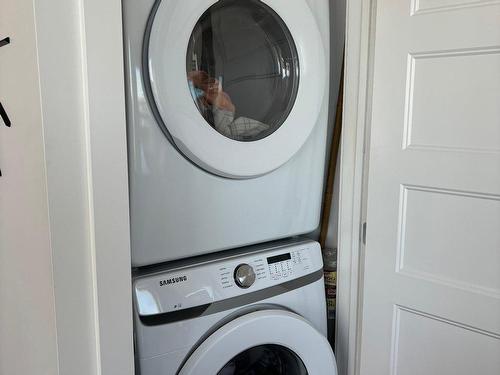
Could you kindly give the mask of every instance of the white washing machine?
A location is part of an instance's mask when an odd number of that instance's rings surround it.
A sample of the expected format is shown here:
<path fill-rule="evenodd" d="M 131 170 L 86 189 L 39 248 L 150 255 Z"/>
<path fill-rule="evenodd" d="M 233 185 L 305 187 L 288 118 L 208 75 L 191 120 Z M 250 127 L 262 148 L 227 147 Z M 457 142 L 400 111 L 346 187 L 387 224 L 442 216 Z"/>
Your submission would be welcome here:
<path fill-rule="evenodd" d="M 318 243 L 310 241 L 296 241 L 276 244 L 272 247 L 247 249 L 245 253 L 231 253 L 222 258 L 208 258 L 201 262 L 189 265 L 178 265 L 166 270 L 158 271 L 137 277 L 133 282 L 136 361 L 137 372 L 141 375 L 249 375 L 280 375 L 337 375 L 335 357 L 326 338 L 326 311 L 323 280 L 321 251 Z"/>
<path fill-rule="evenodd" d="M 323 183 L 328 104 L 328 0 L 150 0 L 123 0 L 126 62 L 132 256 L 133 266 L 142 266 L 311 232 L 318 227 Z"/>

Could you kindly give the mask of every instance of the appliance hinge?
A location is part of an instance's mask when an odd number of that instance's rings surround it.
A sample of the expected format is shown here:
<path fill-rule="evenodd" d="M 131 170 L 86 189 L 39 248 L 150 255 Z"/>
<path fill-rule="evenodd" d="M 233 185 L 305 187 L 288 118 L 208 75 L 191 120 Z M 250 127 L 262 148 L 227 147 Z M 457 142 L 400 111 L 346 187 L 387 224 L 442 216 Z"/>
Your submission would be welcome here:
<path fill-rule="evenodd" d="M 367 224 L 365 221 L 362 225 L 362 229 L 361 238 L 364 246 L 365 244 L 366 246 L 366 232 Z"/>

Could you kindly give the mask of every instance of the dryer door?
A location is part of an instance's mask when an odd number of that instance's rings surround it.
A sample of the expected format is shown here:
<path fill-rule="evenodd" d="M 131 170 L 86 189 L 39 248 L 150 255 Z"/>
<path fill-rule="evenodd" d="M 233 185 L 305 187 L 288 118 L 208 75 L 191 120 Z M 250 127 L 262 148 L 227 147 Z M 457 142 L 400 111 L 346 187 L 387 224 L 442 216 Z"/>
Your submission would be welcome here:
<path fill-rule="evenodd" d="M 244 315 L 228 323 L 217 330 L 203 342 L 196 349 L 189 357 L 180 371 L 178 375 L 203 375 L 210 374 L 227 375 L 248 374 L 319 375 L 325 374 L 332 375 L 337 375 L 335 360 L 333 353 L 326 338 L 301 317 L 291 312 L 279 310 L 263 310 Z"/>
<path fill-rule="evenodd" d="M 291 158 L 306 141 L 317 120 L 325 91 L 325 82 L 328 78 L 321 37 L 313 15 L 304 0 L 293 1 L 293 7 L 288 0 L 219 0 L 158 0 L 151 14 L 144 44 L 144 75 L 151 106 L 163 131 L 183 154 L 203 169 L 225 177 L 236 178 L 249 178 L 265 174 L 279 167 Z"/>

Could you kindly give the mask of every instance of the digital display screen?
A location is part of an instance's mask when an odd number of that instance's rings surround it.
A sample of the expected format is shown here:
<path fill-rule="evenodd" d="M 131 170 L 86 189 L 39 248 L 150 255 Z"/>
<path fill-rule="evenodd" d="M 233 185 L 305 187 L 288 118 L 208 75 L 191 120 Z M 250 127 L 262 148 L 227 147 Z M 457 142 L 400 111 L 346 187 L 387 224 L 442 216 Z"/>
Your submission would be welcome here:
<path fill-rule="evenodd" d="M 283 254 L 282 254 L 270 257 L 267 258 L 267 263 L 270 264 L 271 264 L 287 260 L 291 259 L 291 257 L 290 253 L 285 253 Z"/>

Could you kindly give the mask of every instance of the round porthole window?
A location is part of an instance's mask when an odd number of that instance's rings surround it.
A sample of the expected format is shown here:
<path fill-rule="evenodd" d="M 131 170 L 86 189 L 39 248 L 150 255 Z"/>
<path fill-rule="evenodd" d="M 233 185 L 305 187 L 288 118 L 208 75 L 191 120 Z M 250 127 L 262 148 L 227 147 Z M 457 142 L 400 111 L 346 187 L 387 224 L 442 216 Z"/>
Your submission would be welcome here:
<path fill-rule="evenodd" d="M 233 358 L 228 362 L 224 366 L 216 375 L 246 375 L 250 374 L 259 375 L 309 375 L 301 359 L 291 350 L 282 346 L 273 344 L 267 344 L 253 347 L 244 351 Z"/>
<path fill-rule="evenodd" d="M 203 13 L 196 24 L 190 38 L 187 51 L 186 62 L 187 83 L 195 105 L 207 123 L 199 126 L 210 126 L 219 133 L 231 139 L 239 141 L 255 141 L 269 136 L 283 124 L 292 109 L 297 95 L 299 80 L 299 64 L 297 51 L 290 32 L 283 21 L 269 6 L 258 0 L 239 1 L 235 0 L 220 0 Z"/>

